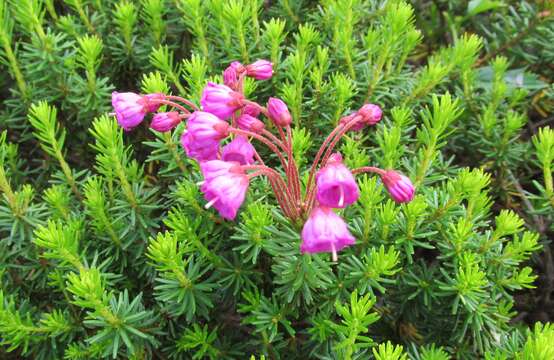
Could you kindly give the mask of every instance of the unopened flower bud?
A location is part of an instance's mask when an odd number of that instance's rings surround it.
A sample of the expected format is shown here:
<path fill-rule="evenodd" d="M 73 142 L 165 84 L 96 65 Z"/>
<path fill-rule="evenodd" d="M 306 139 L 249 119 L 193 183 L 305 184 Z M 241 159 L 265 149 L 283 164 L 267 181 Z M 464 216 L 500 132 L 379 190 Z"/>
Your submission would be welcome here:
<path fill-rule="evenodd" d="M 368 125 L 374 125 L 381 120 L 382 116 L 382 111 L 380 107 L 374 104 L 365 104 L 358 110 L 357 114 L 361 116 L 362 116 L 362 121 L 366 123 Z"/>
<path fill-rule="evenodd" d="M 163 99 L 165 95 L 157 93 L 144 95 L 137 94 L 130 92 L 126 92 L 124 93 L 112 92 L 112 105 L 114 109 L 118 123 L 122 127 L 127 131 L 131 130 L 137 126 L 143 121 L 146 114 L 150 112 L 155 112 L 160 107 L 160 103 L 155 101 Z"/>
<path fill-rule="evenodd" d="M 266 80 L 271 78 L 273 74 L 273 67 L 271 62 L 266 60 L 258 60 L 251 64 L 246 66 L 246 75 L 252 77 L 258 80 Z"/>
<path fill-rule="evenodd" d="M 270 118 L 276 126 L 284 127 L 290 125 L 292 121 L 291 115 L 286 104 L 282 100 L 275 98 L 269 98 L 267 106 L 268 114 Z"/>
<path fill-rule="evenodd" d="M 178 112 L 174 111 L 169 112 L 164 112 L 158 113 L 154 115 L 150 124 L 150 128 L 157 131 L 161 132 L 165 132 L 169 131 L 177 126 L 181 121 L 181 119 Z"/>
<path fill-rule="evenodd" d="M 256 118 L 252 116 L 247 114 L 243 114 L 237 118 L 237 124 L 240 129 L 249 131 L 257 133 L 260 133 L 265 128 L 265 124 L 263 122 Z"/>
<path fill-rule="evenodd" d="M 389 193 L 391 197 L 395 202 L 400 203 L 410 202 L 414 198 L 415 190 L 414 186 L 409 178 L 393 170 L 387 170 L 381 177 L 384 185 Z"/>

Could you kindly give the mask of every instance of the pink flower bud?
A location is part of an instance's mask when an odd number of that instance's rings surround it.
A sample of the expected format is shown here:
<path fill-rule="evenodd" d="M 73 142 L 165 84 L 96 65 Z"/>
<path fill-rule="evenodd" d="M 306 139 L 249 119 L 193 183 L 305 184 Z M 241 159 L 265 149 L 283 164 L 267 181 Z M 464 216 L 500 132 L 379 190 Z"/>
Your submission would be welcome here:
<path fill-rule="evenodd" d="M 235 69 L 231 66 L 228 67 L 228 68 L 224 70 L 223 75 L 223 80 L 225 85 L 234 90 L 236 90 L 238 86 L 238 76 Z"/>
<path fill-rule="evenodd" d="M 256 118 L 247 114 L 243 114 L 237 118 L 237 124 L 239 128 L 245 130 L 257 133 L 259 133 L 265 128 L 265 124 L 263 122 Z"/>
<path fill-rule="evenodd" d="M 165 95 L 161 93 L 151 93 L 153 94 L 148 94 L 144 95 L 144 96 L 146 103 L 146 111 L 151 113 L 154 112 L 158 111 L 159 107 L 163 105 L 155 100 L 163 100 L 165 99 Z"/>
<path fill-rule="evenodd" d="M 158 113 L 154 115 L 150 124 L 151 128 L 159 132 L 166 132 L 171 130 L 177 126 L 181 121 L 179 113 L 175 111 L 167 112 Z"/>
<path fill-rule="evenodd" d="M 245 71 L 245 67 L 239 62 L 235 61 L 228 66 L 223 73 L 224 84 L 234 90 L 237 90 L 239 83 L 239 75 Z"/>
<path fill-rule="evenodd" d="M 335 208 L 343 208 L 355 202 L 359 197 L 359 189 L 354 177 L 348 168 L 342 163 L 342 156 L 338 153 L 334 153 L 329 159 L 326 165 L 318 171 L 316 178 L 317 190 L 316 194 L 318 202 L 323 206 Z"/>
<path fill-rule="evenodd" d="M 374 125 L 381 120 L 382 116 L 382 111 L 380 107 L 376 105 L 372 104 L 366 104 L 356 112 L 346 116 L 341 119 L 340 122 L 343 126 L 350 122 L 354 119 L 357 119 L 354 125 L 350 127 L 350 131 L 359 131 L 366 127 Z"/>
<path fill-rule="evenodd" d="M 269 98 L 267 106 L 268 113 L 270 118 L 276 126 L 284 127 L 290 125 L 292 121 L 291 115 L 286 104 L 282 100 L 275 98 Z"/>
<path fill-rule="evenodd" d="M 112 94 L 112 105 L 114 109 L 118 123 L 122 127 L 127 131 L 131 130 L 137 126 L 143 121 L 146 114 L 155 111 L 159 108 L 160 104 L 155 102 L 156 99 L 163 99 L 164 95 L 162 94 L 150 94 L 142 96 L 131 92 L 122 93 L 114 92 Z"/>
<path fill-rule="evenodd" d="M 395 202 L 400 203 L 410 202 L 414 198 L 415 190 L 414 186 L 409 178 L 393 170 L 387 170 L 381 177 L 384 185 L 389 193 L 391 197 Z"/>
<path fill-rule="evenodd" d="M 211 113 L 224 120 L 230 117 L 234 112 L 242 107 L 244 102 L 244 96 L 225 85 L 217 84 L 209 82 L 204 89 L 201 100 L 203 111 Z"/>
<path fill-rule="evenodd" d="M 237 162 L 227 162 L 219 160 L 213 160 L 200 163 L 200 167 L 205 180 L 201 188 L 205 198 L 208 202 L 205 207 L 208 208 L 212 206 L 216 209 L 222 217 L 229 220 L 233 220 L 236 216 L 238 210 L 244 201 L 249 184 L 249 179 L 245 172 Z"/>
<path fill-rule="evenodd" d="M 273 74 L 273 67 L 271 62 L 266 60 L 258 60 L 251 64 L 246 66 L 246 75 L 252 77 L 258 80 L 266 80 L 271 78 Z"/>
<path fill-rule="evenodd" d="M 358 110 L 357 114 L 362 116 L 362 121 L 366 123 L 366 124 L 370 126 L 374 125 L 380 121 L 382 117 L 382 111 L 380 107 L 374 104 L 365 104 Z"/>
<path fill-rule="evenodd" d="M 254 163 L 254 159 L 255 149 L 245 136 L 237 136 L 228 144 L 223 147 L 222 154 L 222 160 L 229 162 L 233 161 L 238 163 L 242 165 L 248 165 Z"/>
<path fill-rule="evenodd" d="M 349 231 L 347 225 L 341 217 L 334 213 L 332 209 L 324 207 L 315 207 L 312 211 L 308 219 L 304 225 L 301 236 L 302 240 L 300 249 L 302 253 L 312 253 L 329 252 L 333 253 L 333 260 L 336 261 L 336 253 L 346 247 L 355 244 L 355 239 Z"/>
<path fill-rule="evenodd" d="M 261 113 L 261 107 L 253 103 L 246 103 L 243 107 L 241 111 L 241 114 L 246 114 L 251 116 L 256 117 Z"/>

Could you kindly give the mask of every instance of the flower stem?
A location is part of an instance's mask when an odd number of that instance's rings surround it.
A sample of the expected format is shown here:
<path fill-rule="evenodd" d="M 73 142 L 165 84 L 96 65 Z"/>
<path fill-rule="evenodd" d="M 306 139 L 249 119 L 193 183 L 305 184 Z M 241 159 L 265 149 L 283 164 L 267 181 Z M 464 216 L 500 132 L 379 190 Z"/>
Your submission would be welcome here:
<path fill-rule="evenodd" d="M 276 145 L 271 142 L 270 140 L 265 137 L 253 132 L 232 127 L 229 127 L 229 132 L 234 134 L 243 135 L 247 137 L 251 137 L 263 143 L 269 147 L 279 158 L 281 162 L 282 166 L 286 168 L 287 163 L 284 158 L 282 152 L 278 149 Z"/>
<path fill-rule="evenodd" d="M 308 180 L 306 186 L 306 200 L 308 200 L 313 186 L 313 182 L 316 170 L 323 153 L 328 145 L 329 145 L 321 163 L 324 164 L 333 149 L 340 138 L 353 126 L 361 119 L 361 116 L 354 116 L 348 123 L 344 124 L 339 124 L 326 138 L 315 156 L 314 161 L 310 170 Z"/>
<path fill-rule="evenodd" d="M 385 174 L 385 170 L 376 167 L 372 167 L 368 166 L 369 167 L 362 167 L 354 169 L 351 171 L 354 175 L 368 172 L 375 173 L 381 176 Z"/>
<path fill-rule="evenodd" d="M 172 100 L 178 101 L 183 103 L 189 106 L 194 110 L 199 110 L 197 106 L 192 102 L 186 99 L 179 96 L 169 95 L 165 95 L 165 98 Z"/>
<path fill-rule="evenodd" d="M 190 114 L 190 111 L 184 107 L 183 106 L 171 101 L 158 99 L 152 99 L 154 100 L 149 100 L 149 103 L 156 103 L 168 105 L 172 107 L 176 108 L 180 110 L 186 114 Z"/>

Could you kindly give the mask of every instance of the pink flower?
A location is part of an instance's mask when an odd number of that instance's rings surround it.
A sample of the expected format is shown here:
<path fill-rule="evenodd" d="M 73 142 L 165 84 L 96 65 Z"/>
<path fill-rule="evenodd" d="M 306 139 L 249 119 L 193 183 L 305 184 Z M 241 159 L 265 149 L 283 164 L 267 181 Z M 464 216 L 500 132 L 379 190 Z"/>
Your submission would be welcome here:
<path fill-rule="evenodd" d="M 229 162 L 233 161 L 238 163 L 242 165 L 248 165 L 254 163 L 254 156 L 255 150 L 251 143 L 243 136 L 236 136 L 230 143 L 223 147 L 222 156 L 222 160 Z"/>
<path fill-rule="evenodd" d="M 268 113 L 270 118 L 276 126 L 284 127 L 291 124 L 292 120 L 291 115 L 286 104 L 282 100 L 275 98 L 269 98 L 267 106 Z"/>
<path fill-rule="evenodd" d="M 146 110 L 151 113 L 157 111 L 162 104 L 156 101 L 157 100 L 161 100 L 165 99 L 165 95 L 161 93 L 151 93 L 153 94 L 148 94 L 144 95 L 144 97 L 146 101 Z"/>
<path fill-rule="evenodd" d="M 323 168 L 319 170 L 316 176 L 317 192 L 316 194 L 318 202 L 323 206 L 335 208 L 343 208 L 355 202 L 359 196 L 359 189 L 354 177 L 347 167 L 343 164 L 341 155 L 335 152 L 329 159 L 327 163 Z"/>
<path fill-rule="evenodd" d="M 219 141 L 228 136 L 228 132 L 229 124 L 210 113 L 200 111 L 196 111 L 188 118 L 187 125 L 187 131 L 181 136 L 181 142 L 188 156 L 196 159 L 200 161 L 217 159 L 219 154 Z"/>
<path fill-rule="evenodd" d="M 244 102 L 244 96 L 225 85 L 217 84 L 209 82 L 204 89 L 201 99 L 202 107 L 204 111 L 211 113 L 224 120 L 230 117 L 234 112 L 242 107 Z"/>
<path fill-rule="evenodd" d="M 187 125 L 187 133 L 190 133 L 193 138 L 198 142 L 209 141 L 219 141 L 228 136 L 228 132 L 229 124 L 211 113 L 202 111 L 196 111 L 188 118 Z"/>
<path fill-rule="evenodd" d="M 256 117 L 261 113 L 261 111 L 260 107 L 252 103 L 248 103 L 242 108 L 241 113 L 242 115 L 246 114 L 251 116 Z"/>
<path fill-rule="evenodd" d="M 249 180 L 245 172 L 237 162 L 227 162 L 219 160 L 211 160 L 213 161 L 201 162 L 200 167 L 205 179 L 201 189 L 205 197 L 208 202 L 205 207 L 208 208 L 212 206 L 216 209 L 222 217 L 229 220 L 233 220 L 236 216 L 238 210 L 244 201 L 249 184 Z"/>
<path fill-rule="evenodd" d="M 414 198 L 415 190 L 414 186 L 409 178 L 393 170 L 387 170 L 381 177 L 384 185 L 392 198 L 395 202 L 400 203 L 410 202 Z"/>
<path fill-rule="evenodd" d="M 380 121 L 382 117 L 382 112 L 381 108 L 377 105 L 373 104 L 365 104 L 358 110 L 357 114 L 361 116 L 362 116 L 362 121 L 366 123 L 366 124 L 370 126 L 374 125 Z"/>
<path fill-rule="evenodd" d="M 266 60 L 258 60 L 251 64 L 246 66 L 246 75 L 252 77 L 258 80 L 266 80 L 271 78 L 273 74 L 273 70 L 272 63 Z"/>
<path fill-rule="evenodd" d="M 163 94 L 151 94 L 142 96 L 131 92 L 122 93 L 114 92 L 112 94 L 112 105 L 114 109 L 118 123 L 127 131 L 131 130 L 142 122 L 147 113 L 156 111 L 161 104 L 154 102 L 155 99 L 163 99 Z"/>
<path fill-rule="evenodd" d="M 200 162 L 205 161 L 218 159 L 219 155 L 220 146 L 219 141 L 211 141 L 199 142 L 194 139 L 189 132 L 184 132 L 181 136 L 181 143 L 187 155 L 188 156 L 195 159 Z"/>
<path fill-rule="evenodd" d="M 382 116 L 382 111 L 380 107 L 376 105 L 372 104 L 366 104 L 356 112 L 342 118 L 340 121 L 341 124 L 345 125 L 349 122 L 356 117 L 358 117 L 358 119 L 354 125 L 350 129 L 350 131 L 359 131 L 368 126 L 374 125 L 381 120 Z"/>
<path fill-rule="evenodd" d="M 174 111 L 169 112 L 164 112 L 158 113 L 154 115 L 150 124 L 150 127 L 155 130 L 161 132 L 165 132 L 169 131 L 177 126 L 181 121 L 181 119 L 178 112 Z"/>
<path fill-rule="evenodd" d="M 247 114 L 243 114 L 237 118 L 237 124 L 239 128 L 245 130 L 257 133 L 260 133 L 265 127 L 264 123 L 258 119 L 252 116 Z"/>
<path fill-rule="evenodd" d="M 333 261 L 336 261 L 336 253 L 346 247 L 355 244 L 355 239 L 349 231 L 347 225 L 341 217 L 334 213 L 332 209 L 324 207 L 315 207 L 312 211 L 308 219 L 304 225 L 301 236 L 302 240 L 300 249 L 302 253 L 310 253 L 329 252 L 333 253 Z"/>
<path fill-rule="evenodd" d="M 239 80 L 239 75 L 245 71 L 245 68 L 240 62 L 236 61 L 230 64 L 224 71 L 223 74 L 224 84 L 232 89 L 236 90 L 238 88 Z"/>

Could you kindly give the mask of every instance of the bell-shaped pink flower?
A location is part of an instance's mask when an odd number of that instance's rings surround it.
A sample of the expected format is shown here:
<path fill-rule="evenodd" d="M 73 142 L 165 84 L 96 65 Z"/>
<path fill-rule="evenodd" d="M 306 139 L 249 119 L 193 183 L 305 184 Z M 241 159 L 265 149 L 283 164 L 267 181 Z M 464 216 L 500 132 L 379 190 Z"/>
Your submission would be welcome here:
<path fill-rule="evenodd" d="M 235 69 L 233 67 L 229 66 L 228 68 L 224 70 L 223 75 L 223 79 L 224 85 L 225 85 L 234 90 L 236 90 L 238 85 L 238 76 Z"/>
<path fill-rule="evenodd" d="M 382 111 L 380 107 L 374 104 L 365 104 L 356 112 L 344 117 L 339 122 L 344 125 L 349 122 L 356 117 L 359 119 L 356 122 L 350 129 L 350 131 L 359 131 L 368 126 L 372 126 L 381 120 L 382 116 Z"/>
<path fill-rule="evenodd" d="M 127 131 L 131 130 L 142 122 L 147 113 L 156 111 L 159 108 L 160 104 L 155 102 L 156 99 L 163 99 L 163 94 L 149 94 L 144 96 L 130 92 L 121 93 L 113 92 L 112 95 L 112 105 L 114 109 L 118 123 L 122 127 Z"/>
<path fill-rule="evenodd" d="M 409 202 L 413 199 L 415 192 L 415 188 L 414 186 L 409 178 L 393 170 L 386 170 L 381 177 L 383 183 L 390 195 L 393 200 L 398 203 L 404 203 Z"/>
<path fill-rule="evenodd" d="M 223 147 L 221 160 L 229 162 L 236 162 L 242 165 L 248 165 L 254 163 L 254 159 L 255 149 L 245 136 L 237 136 L 228 144 Z"/>
<path fill-rule="evenodd" d="M 284 127 L 291 124 L 292 120 L 291 115 L 286 104 L 282 100 L 275 98 L 269 98 L 267 106 L 268 114 L 270 118 L 276 126 Z"/>
<path fill-rule="evenodd" d="M 334 153 L 329 159 L 326 165 L 317 172 L 316 179 L 316 194 L 318 202 L 323 206 L 335 208 L 343 208 L 355 202 L 359 197 L 359 189 L 354 177 L 348 168 L 342 163 L 342 156 L 338 153 Z"/>
<path fill-rule="evenodd" d="M 249 179 L 245 172 L 237 162 L 227 162 L 219 160 L 211 160 L 213 161 L 201 162 L 200 167 L 205 179 L 201 189 L 205 197 L 208 202 L 205 207 L 208 208 L 212 206 L 216 209 L 222 217 L 229 220 L 233 220 L 236 216 L 238 210 L 244 201 L 249 184 Z"/>
<path fill-rule="evenodd" d="M 239 128 L 245 130 L 257 133 L 259 133 L 265 128 L 265 124 L 263 122 L 256 118 L 252 116 L 247 114 L 243 114 L 237 118 L 237 124 Z"/>
<path fill-rule="evenodd" d="M 258 80 L 266 80 L 271 78 L 273 74 L 273 66 L 271 62 L 266 60 L 258 60 L 253 63 L 246 66 L 246 72 L 247 76 L 252 77 Z"/>
<path fill-rule="evenodd" d="M 195 140 L 200 142 L 207 141 L 219 141 L 228 136 L 228 132 L 229 124 L 211 113 L 203 111 L 196 111 L 188 118 L 187 125 L 187 132 L 190 133 Z"/>
<path fill-rule="evenodd" d="M 224 84 L 234 90 L 238 89 L 239 81 L 239 75 L 245 71 L 245 67 L 238 61 L 234 61 L 224 70 L 223 75 Z"/>
<path fill-rule="evenodd" d="M 188 119 L 186 132 L 182 135 L 181 142 L 188 156 L 201 161 L 217 159 L 219 155 L 219 141 L 228 136 L 228 132 L 229 124 L 210 113 L 202 111 L 195 111 Z"/>
<path fill-rule="evenodd" d="M 261 107 L 253 103 L 246 103 L 241 110 L 241 114 L 244 115 L 244 114 L 256 117 L 261 113 Z"/>
<path fill-rule="evenodd" d="M 234 112 L 242 107 L 244 103 L 244 96 L 225 85 L 209 82 L 204 89 L 201 99 L 201 103 L 203 111 L 211 113 L 224 120 L 230 117 Z"/>
<path fill-rule="evenodd" d="M 206 141 L 200 142 L 195 140 L 191 134 L 191 133 L 185 131 L 181 136 L 181 143 L 187 155 L 188 156 L 195 159 L 200 162 L 219 159 L 220 145 L 219 141 Z"/>
<path fill-rule="evenodd" d="M 150 128 L 157 131 L 162 132 L 166 132 L 171 130 L 177 126 L 181 121 L 179 113 L 175 111 L 165 112 L 157 113 L 154 115 L 150 124 Z"/>
<path fill-rule="evenodd" d="M 302 253 L 310 253 L 331 252 L 333 255 L 333 261 L 336 261 L 336 253 L 346 247 L 355 244 L 355 237 L 349 231 L 347 225 L 342 218 L 335 213 L 332 209 L 324 207 L 315 207 L 312 211 L 308 219 L 304 225 L 301 236 L 302 240 L 300 249 Z"/>

